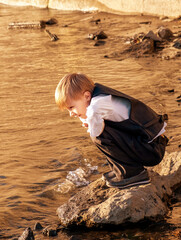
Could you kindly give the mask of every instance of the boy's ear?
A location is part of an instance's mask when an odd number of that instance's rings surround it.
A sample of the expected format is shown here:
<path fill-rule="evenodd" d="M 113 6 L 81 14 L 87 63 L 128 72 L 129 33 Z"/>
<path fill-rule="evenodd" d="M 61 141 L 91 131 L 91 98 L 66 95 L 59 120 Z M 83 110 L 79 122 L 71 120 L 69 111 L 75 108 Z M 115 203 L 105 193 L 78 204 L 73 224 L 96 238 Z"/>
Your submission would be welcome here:
<path fill-rule="evenodd" d="M 85 99 L 89 101 L 91 100 L 91 93 L 89 91 L 85 91 L 84 94 Z"/>

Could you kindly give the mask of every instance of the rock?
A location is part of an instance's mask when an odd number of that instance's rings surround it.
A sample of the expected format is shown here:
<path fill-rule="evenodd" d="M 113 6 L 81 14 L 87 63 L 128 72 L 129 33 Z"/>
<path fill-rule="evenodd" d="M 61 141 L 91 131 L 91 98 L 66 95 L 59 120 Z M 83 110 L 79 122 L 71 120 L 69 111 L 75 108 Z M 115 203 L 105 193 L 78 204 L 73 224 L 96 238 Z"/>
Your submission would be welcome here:
<path fill-rule="evenodd" d="M 36 224 L 35 222 L 34 230 L 39 230 L 43 229 L 42 225 L 38 222 Z"/>
<path fill-rule="evenodd" d="M 161 20 L 165 20 L 170 19 L 166 16 L 160 16 L 159 19 Z"/>
<path fill-rule="evenodd" d="M 100 20 L 102 19 L 95 19 L 97 20 L 92 20 L 89 22 L 97 24 L 102 21 Z"/>
<path fill-rule="evenodd" d="M 104 39 L 108 38 L 107 34 L 104 33 L 104 31 L 100 31 L 96 36 L 98 41 L 100 39 Z"/>
<path fill-rule="evenodd" d="M 89 39 L 94 40 L 105 39 L 109 37 L 102 31 L 101 31 L 97 33 L 89 34 L 88 37 Z"/>
<path fill-rule="evenodd" d="M 47 226 L 47 227 L 43 229 L 43 235 L 46 236 L 57 236 L 58 232 L 57 234 L 57 229 L 53 229 L 49 226 Z"/>
<path fill-rule="evenodd" d="M 45 24 L 48 25 L 53 25 L 58 23 L 58 22 L 55 18 L 51 18 L 47 21 L 45 21 Z"/>
<path fill-rule="evenodd" d="M 174 47 L 178 49 L 181 49 L 181 40 L 179 40 L 175 42 L 173 46 Z"/>
<path fill-rule="evenodd" d="M 61 223 L 64 227 L 77 226 L 96 227 L 100 227 L 108 225 L 118 225 L 128 223 L 135 223 L 144 220 L 158 220 L 163 219 L 168 212 L 168 199 L 172 194 L 174 189 L 175 189 L 181 185 L 181 152 L 174 152 L 176 153 L 166 154 L 162 162 L 157 166 L 148 171 L 151 178 L 151 183 L 146 185 L 137 186 L 121 190 L 114 188 L 108 188 L 105 184 L 104 180 L 99 179 L 84 188 L 79 192 L 69 199 L 69 201 L 58 208 L 57 213 Z"/>
<path fill-rule="evenodd" d="M 154 33 L 153 31 L 149 31 L 146 35 L 143 33 L 136 34 L 130 41 L 131 45 L 120 54 L 127 54 L 128 56 L 128 52 L 131 56 L 142 57 L 147 54 L 150 54 L 154 52 L 159 48 L 162 48 L 162 46 L 160 45 L 162 41 L 162 39 L 155 34 Z"/>
<path fill-rule="evenodd" d="M 160 42 L 163 40 L 155 34 L 154 33 L 153 31 L 149 31 L 145 36 L 144 38 L 148 38 L 154 40 L 152 41 L 156 41 Z"/>
<path fill-rule="evenodd" d="M 18 239 L 19 240 L 34 240 L 34 236 L 33 232 L 30 227 L 28 228 L 26 228 L 23 233 Z"/>
<path fill-rule="evenodd" d="M 162 59 L 164 59 L 168 60 L 173 59 L 177 57 L 180 57 L 181 55 L 181 51 L 177 51 L 179 50 L 175 48 L 170 46 L 171 47 L 168 47 L 162 50 L 161 55 Z"/>
<path fill-rule="evenodd" d="M 154 52 L 155 48 L 154 41 L 151 39 L 145 39 L 141 42 L 132 44 L 129 48 L 123 51 L 122 54 L 126 54 L 128 53 L 133 56 L 140 57 L 146 54 L 149 54 Z"/>
<path fill-rule="evenodd" d="M 172 37 L 173 37 L 173 33 L 172 32 L 169 28 L 161 27 L 158 29 L 158 34 L 161 39 L 165 39 L 168 40 Z"/>
<path fill-rule="evenodd" d="M 160 176 L 164 177 L 168 184 L 170 188 L 170 189 L 174 190 L 178 187 L 181 186 L 181 152 L 173 152 L 169 154 L 167 153 L 166 153 L 164 158 L 159 165 L 158 165 L 153 168 L 155 172 L 159 173 L 160 175 Z"/>
<path fill-rule="evenodd" d="M 174 91 L 174 89 L 170 89 L 169 91 L 168 89 L 168 92 L 173 93 Z"/>
<path fill-rule="evenodd" d="M 139 22 L 139 24 L 151 24 L 153 22 L 149 21 L 145 21 L 143 22 Z"/>

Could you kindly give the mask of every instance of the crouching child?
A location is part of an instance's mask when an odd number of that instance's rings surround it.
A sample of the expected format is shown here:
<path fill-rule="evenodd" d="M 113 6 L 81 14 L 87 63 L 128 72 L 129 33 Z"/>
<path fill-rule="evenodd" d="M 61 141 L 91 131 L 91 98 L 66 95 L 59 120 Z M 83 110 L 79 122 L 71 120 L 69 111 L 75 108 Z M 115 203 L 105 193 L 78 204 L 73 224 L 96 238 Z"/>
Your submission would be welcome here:
<path fill-rule="evenodd" d="M 105 154 L 110 167 L 110 171 L 103 174 L 103 177 L 108 187 L 125 188 L 137 185 L 146 184 L 150 182 L 149 176 L 146 168 L 144 167 L 154 166 L 160 163 L 163 158 L 168 140 L 164 134 L 166 125 L 166 115 L 159 115 L 148 106 L 142 102 L 119 91 L 94 82 L 84 74 L 78 73 L 66 74 L 63 78 L 62 78 L 57 86 L 55 93 L 55 100 L 61 110 L 66 109 L 69 111 L 71 117 L 77 117 L 82 121 L 82 125 L 87 128 L 92 140 L 98 148 L 100 150 Z"/>

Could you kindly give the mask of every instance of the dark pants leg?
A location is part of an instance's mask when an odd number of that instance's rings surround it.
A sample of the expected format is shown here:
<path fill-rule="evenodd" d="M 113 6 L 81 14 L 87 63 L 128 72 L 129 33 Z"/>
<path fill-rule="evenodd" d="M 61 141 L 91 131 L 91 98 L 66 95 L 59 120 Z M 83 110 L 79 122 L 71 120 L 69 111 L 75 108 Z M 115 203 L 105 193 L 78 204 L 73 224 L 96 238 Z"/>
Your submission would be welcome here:
<path fill-rule="evenodd" d="M 106 156 L 109 164 L 111 168 L 115 173 L 118 179 L 124 178 L 128 178 L 134 176 L 138 174 L 144 170 L 144 166 L 153 166 L 158 164 L 162 159 L 164 155 L 165 151 L 166 141 L 160 141 L 160 142 L 156 140 L 151 143 L 144 142 L 141 137 L 132 135 L 125 132 L 121 132 L 108 126 L 107 125 L 102 134 L 98 137 L 92 139 L 96 145 Z"/>

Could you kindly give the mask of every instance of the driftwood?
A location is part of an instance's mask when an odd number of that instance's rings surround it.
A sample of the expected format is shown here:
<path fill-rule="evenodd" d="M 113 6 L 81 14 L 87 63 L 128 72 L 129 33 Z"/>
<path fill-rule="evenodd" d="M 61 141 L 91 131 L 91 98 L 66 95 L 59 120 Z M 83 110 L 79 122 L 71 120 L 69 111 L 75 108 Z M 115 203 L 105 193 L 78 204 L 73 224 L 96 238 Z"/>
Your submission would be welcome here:
<path fill-rule="evenodd" d="M 32 29 L 38 29 L 45 28 L 46 25 L 53 25 L 58 23 L 58 21 L 54 18 L 50 18 L 49 20 L 45 21 L 44 20 L 38 21 L 34 22 L 36 21 L 28 22 L 13 22 L 9 24 L 8 28 L 11 29 L 27 28 Z"/>
<path fill-rule="evenodd" d="M 46 25 L 44 21 L 40 21 L 36 22 L 13 22 L 9 24 L 8 29 L 17 29 L 21 28 L 26 29 L 24 28 L 28 29 L 26 28 L 31 29 L 38 29 L 45 28 L 45 24 Z"/>
<path fill-rule="evenodd" d="M 58 38 L 57 35 L 53 34 L 48 30 L 46 29 L 45 31 L 48 35 L 50 37 L 51 41 L 56 41 L 60 38 Z"/>

